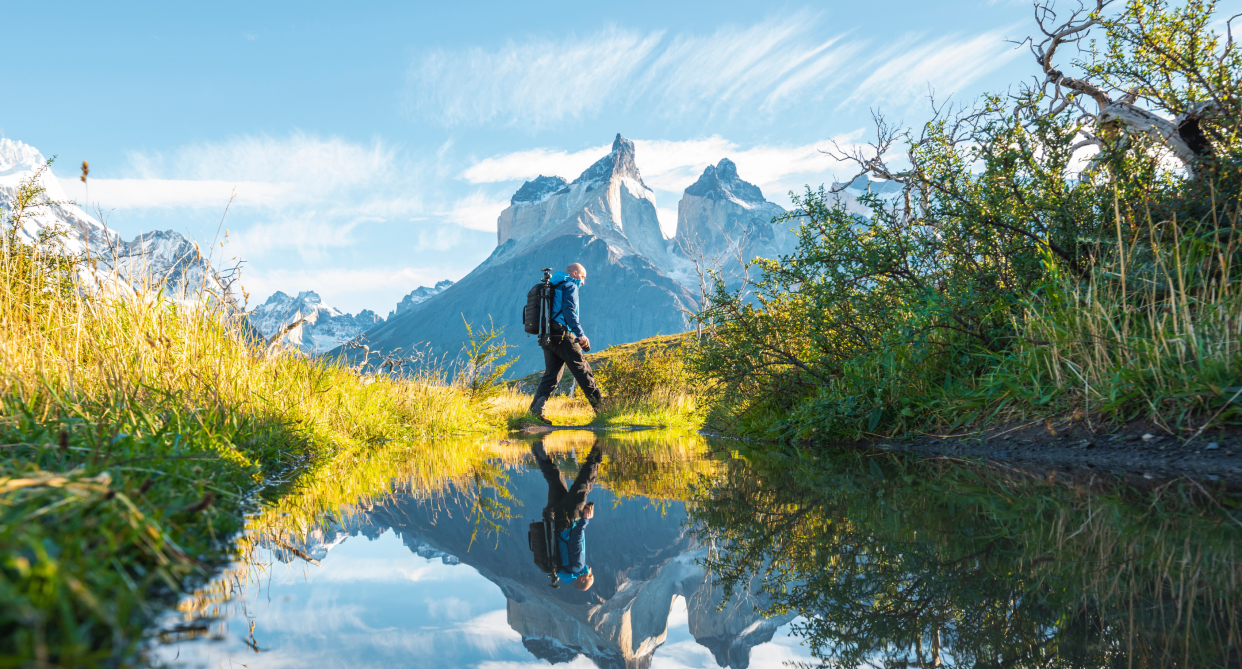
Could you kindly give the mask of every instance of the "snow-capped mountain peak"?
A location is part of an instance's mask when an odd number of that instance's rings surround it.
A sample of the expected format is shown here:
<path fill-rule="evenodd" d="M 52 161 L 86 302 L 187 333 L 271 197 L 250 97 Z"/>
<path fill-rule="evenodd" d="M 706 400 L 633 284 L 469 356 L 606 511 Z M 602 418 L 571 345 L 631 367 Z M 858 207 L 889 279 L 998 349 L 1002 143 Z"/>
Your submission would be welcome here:
<path fill-rule="evenodd" d="M 635 147 L 632 141 L 623 137 L 618 133 L 613 143 L 611 152 L 589 167 L 569 185 L 590 184 L 609 181 L 614 177 L 630 179 L 637 182 L 645 189 L 650 190 L 643 182 L 635 158 Z"/>
<path fill-rule="evenodd" d="M 282 291 L 278 291 L 250 313 L 251 324 L 267 339 L 282 331 L 288 326 L 301 320 L 305 321 L 302 326 L 289 332 L 282 341 L 282 345 L 294 347 L 311 354 L 327 351 L 353 338 L 384 319 L 370 310 L 365 310 L 354 316 L 324 303 L 321 297 L 314 291 L 303 291 L 292 297 Z"/>
<path fill-rule="evenodd" d="M 249 314 L 251 324 L 267 339 L 302 319 L 304 324 L 288 333 L 281 342 L 284 346 L 296 348 L 308 354 L 324 353 L 355 338 L 378 324 L 385 322 L 385 318 L 366 308 L 354 316 L 326 303 L 316 291 L 300 291 L 295 297 L 278 290 Z M 422 286 L 406 295 L 389 317 L 406 311 L 438 294 L 451 285 L 453 281 L 445 280 L 437 283 L 432 287 Z"/>
<path fill-rule="evenodd" d="M 749 208 L 766 202 L 759 187 L 743 180 L 738 175 L 736 165 L 727 158 L 722 158 L 716 166 L 709 165 L 697 181 L 685 190 L 685 194 L 716 199 L 726 198 L 734 200 L 745 207 Z"/>

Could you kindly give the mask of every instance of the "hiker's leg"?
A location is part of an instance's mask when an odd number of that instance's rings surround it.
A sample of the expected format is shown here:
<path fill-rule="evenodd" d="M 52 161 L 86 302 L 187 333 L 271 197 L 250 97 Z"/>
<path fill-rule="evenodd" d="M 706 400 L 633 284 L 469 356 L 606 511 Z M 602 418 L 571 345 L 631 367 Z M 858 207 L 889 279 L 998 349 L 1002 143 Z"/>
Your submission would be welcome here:
<path fill-rule="evenodd" d="M 542 415 L 544 406 L 552 392 L 559 383 L 564 370 L 565 364 L 553 347 L 542 349 L 545 361 L 545 371 L 541 379 L 530 408 L 531 412 L 537 415 Z"/>
<path fill-rule="evenodd" d="M 563 474 L 550 458 L 537 458 L 540 470 L 548 485 L 548 506 L 554 506 L 561 502 L 568 492 Z"/>
<path fill-rule="evenodd" d="M 569 488 L 567 496 L 564 502 L 566 506 L 572 506 L 580 512 L 583 505 L 585 505 L 587 496 L 591 491 L 597 479 L 602 460 L 603 453 L 597 443 L 592 449 L 583 463 L 573 485 Z"/>
<path fill-rule="evenodd" d="M 593 375 L 592 369 L 579 344 L 575 341 L 566 340 L 558 345 L 556 349 L 558 356 L 564 360 L 575 380 L 582 389 L 592 407 L 598 411 L 601 398 L 601 394 Z"/>

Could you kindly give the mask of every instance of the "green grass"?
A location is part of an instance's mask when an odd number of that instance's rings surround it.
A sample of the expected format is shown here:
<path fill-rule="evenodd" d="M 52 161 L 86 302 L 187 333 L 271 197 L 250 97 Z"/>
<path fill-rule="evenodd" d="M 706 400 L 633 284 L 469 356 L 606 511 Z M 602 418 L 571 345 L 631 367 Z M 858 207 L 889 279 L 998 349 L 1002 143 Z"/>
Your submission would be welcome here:
<path fill-rule="evenodd" d="M 1095 427 L 1120 425 L 1136 419 L 1182 439 L 1208 436 L 1242 419 L 1242 288 L 1242 276 L 1236 264 L 1239 211 L 1219 222 L 1183 225 L 1171 221 L 1125 231 L 1122 244 L 1102 245 L 1096 264 L 1086 276 L 1073 276 L 1050 259 L 1044 278 L 1019 300 L 1010 318 L 1008 346 L 995 352 L 977 351 L 946 358 L 957 335 L 951 330 L 845 357 L 815 369 L 822 378 L 812 378 L 791 367 L 729 396 L 712 396 L 709 423 L 736 434 L 775 440 L 822 441 L 965 433 L 1009 423 L 1039 419 L 1089 421 Z M 701 351 L 739 346 L 728 333 L 708 342 Z M 815 335 L 831 342 L 836 332 L 820 332 Z"/>
<path fill-rule="evenodd" d="M 55 251 L 53 235 L 33 246 L 17 238 L 17 210 L 8 213 L 0 243 L 0 447 L 0 666 L 113 666 L 127 663 L 153 615 L 210 574 L 229 553 L 246 509 L 256 505 L 255 494 L 273 481 L 311 475 L 323 462 L 392 442 L 410 443 L 431 436 L 501 433 L 507 417 L 433 374 L 405 379 L 360 374 L 344 365 L 254 345 L 229 309 L 209 298 L 197 306 L 172 306 L 154 290 L 127 294 L 89 276 L 89 259 L 73 259 Z"/>

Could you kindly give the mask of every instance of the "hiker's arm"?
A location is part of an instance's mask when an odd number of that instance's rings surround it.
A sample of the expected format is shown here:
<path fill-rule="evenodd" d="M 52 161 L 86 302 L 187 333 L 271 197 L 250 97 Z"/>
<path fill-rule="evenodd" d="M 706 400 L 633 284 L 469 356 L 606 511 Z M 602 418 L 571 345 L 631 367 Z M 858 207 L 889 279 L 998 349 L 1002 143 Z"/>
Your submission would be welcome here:
<path fill-rule="evenodd" d="M 580 338 L 586 337 L 579 321 L 578 306 L 578 289 L 576 285 L 570 284 L 564 292 L 562 310 L 566 326 L 575 335 Z"/>

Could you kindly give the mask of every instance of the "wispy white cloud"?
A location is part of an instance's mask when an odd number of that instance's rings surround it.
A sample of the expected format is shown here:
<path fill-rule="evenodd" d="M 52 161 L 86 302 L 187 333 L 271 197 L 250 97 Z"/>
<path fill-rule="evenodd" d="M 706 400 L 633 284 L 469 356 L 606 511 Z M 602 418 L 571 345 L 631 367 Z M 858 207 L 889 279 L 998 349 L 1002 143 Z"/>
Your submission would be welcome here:
<path fill-rule="evenodd" d="M 464 171 L 460 176 L 471 183 L 490 183 L 517 180 L 529 180 L 539 175 L 568 177 L 572 179 L 609 151 L 609 144 L 573 152 L 553 149 L 539 148 L 508 153 L 483 159 Z"/>
<path fill-rule="evenodd" d="M 167 178 L 171 173 L 180 179 L 269 182 L 284 182 L 341 188 L 382 179 L 396 168 L 396 149 L 377 141 L 368 145 L 337 138 L 324 138 L 295 131 L 286 137 L 243 136 L 224 141 L 189 144 L 167 154 L 160 152 L 130 152 L 128 156 L 132 171 L 145 178 Z"/>
<path fill-rule="evenodd" d="M 315 211 L 308 210 L 293 216 L 255 223 L 233 233 L 229 251 L 249 259 L 261 257 L 278 250 L 294 248 L 306 261 L 318 261 L 325 258 L 329 250 L 354 245 L 353 231 L 368 219 L 360 217 L 345 221 L 325 220 L 317 216 Z"/>
<path fill-rule="evenodd" d="M 509 204 L 509 200 L 496 198 L 480 191 L 456 201 L 451 209 L 444 214 L 446 219 L 460 226 L 468 229 L 492 232 L 497 231 L 497 219 L 499 215 Z"/>
<path fill-rule="evenodd" d="M 497 121 L 541 125 L 559 118 L 576 117 L 599 108 L 619 82 L 631 79 L 662 39 L 662 32 L 642 34 L 611 27 L 584 38 L 570 37 L 559 41 L 533 40 L 522 43 L 511 42 L 495 52 L 474 48 L 461 52 L 433 51 L 415 62 L 408 74 L 409 104 L 418 112 L 448 125 L 483 123 Z"/>
<path fill-rule="evenodd" d="M 776 189 L 776 196 L 819 178 L 814 185 L 852 175 L 851 167 L 824 153 L 834 143 L 848 147 L 858 140 L 864 131 L 858 130 L 826 140 L 802 145 L 763 145 L 741 148 L 737 143 L 719 136 L 685 141 L 651 140 L 635 140 L 636 160 L 645 181 L 652 189 L 678 194 L 700 177 L 705 168 L 727 157 L 736 163 L 741 177 L 759 186 L 766 191 Z M 575 152 L 544 148 L 525 150 L 485 158 L 461 173 L 460 178 L 476 184 L 531 180 L 539 174 L 558 175 L 571 180 L 592 163 L 607 153 L 608 147 L 602 146 Z M 676 221 L 676 209 L 657 209 L 663 229 L 667 218 Z M 508 204 L 497 202 L 490 206 L 494 210 L 488 230 L 495 230 L 495 216 Z M 465 202 L 472 207 L 477 200 L 470 199 Z"/>
<path fill-rule="evenodd" d="M 929 86 L 940 96 L 953 94 L 1026 52 L 1005 41 L 1006 32 L 1015 28 L 988 32 L 972 38 L 944 37 L 926 43 L 921 35 L 907 35 L 881 52 L 871 71 L 837 107 L 842 108 L 858 105 L 877 107 L 884 104 L 904 105 L 911 100 L 928 94 Z"/>
<path fill-rule="evenodd" d="M 449 126 L 493 124 L 541 128 L 562 121 L 588 117 L 607 107 L 635 107 L 677 117 L 692 113 L 772 115 L 796 103 L 832 97 L 851 107 L 888 103 L 904 105 L 924 96 L 928 84 L 946 93 L 957 91 L 1017 56 L 1001 31 L 936 37 L 908 34 L 886 43 L 828 29 L 820 16 L 802 12 L 744 27 L 723 27 L 710 34 L 639 33 L 611 27 L 585 37 L 507 43 L 498 49 L 437 50 L 416 58 L 408 72 L 406 89 L 411 113 Z"/>
<path fill-rule="evenodd" d="M 90 179 L 89 199 L 109 209 L 166 208 L 224 208 L 235 195 L 234 204 L 240 206 L 271 207 L 287 201 L 297 190 L 297 185 L 285 182 L 242 181 L 142 178 L 101 179 Z M 66 193 L 84 204 L 88 193 L 79 180 L 61 178 L 60 182 Z"/>
<path fill-rule="evenodd" d="M 847 40 L 840 36 L 827 36 L 820 32 L 818 18 L 805 11 L 777 20 L 768 20 L 746 28 L 725 27 L 708 36 L 680 35 L 673 38 L 643 73 L 636 88 L 653 93 L 667 104 L 661 108 L 671 115 L 687 113 L 706 105 L 711 113 L 723 108 L 735 112 L 744 108 L 755 108 L 767 112 L 775 111 L 788 101 L 792 94 L 813 85 L 831 85 L 840 79 L 839 67 L 862 51 L 863 42 Z"/>
<path fill-rule="evenodd" d="M 427 164 L 409 160 L 397 147 L 378 141 L 363 143 L 296 132 L 285 137 L 243 136 L 224 141 L 189 144 L 166 152 L 130 152 L 128 167 L 115 177 L 90 179 L 89 191 L 77 179 L 60 179 L 69 195 L 92 210 L 179 210 L 179 214 L 199 210 L 218 216 L 229 206 L 229 224 L 243 223 L 234 235 L 234 249 L 250 260 L 284 249 L 295 249 L 305 260 L 322 260 L 326 250 L 354 245 L 357 227 L 387 221 L 408 221 L 422 217 L 427 207 L 419 193 L 426 191 Z"/>
<path fill-rule="evenodd" d="M 678 210 L 674 208 L 657 207 L 656 211 L 658 220 L 663 236 L 667 239 L 671 238 L 675 235 L 677 227 Z"/>
<path fill-rule="evenodd" d="M 106 209 L 175 208 L 223 208 L 234 194 L 233 206 L 272 209 L 297 209 L 326 202 L 325 213 L 339 213 L 343 195 L 366 191 L 359 197 L 350 197 L 349 215 L 387 216 L 417 213 L 423 205 L 408 186 L 418 183 L 426 171 L 421 166 L 400 160 L 397 148 L 377 141 L 364 144 L 337 138 L 322 138 L 296 132 L 282 138 L 244 136 L 225 141 L 190 144 L 168 152 L 129 152 L 125 174 L 91 179 L 89 198 Z M 77 180 L 61 179 L 72 197 L 85 198 L 87 193 Z"/>

